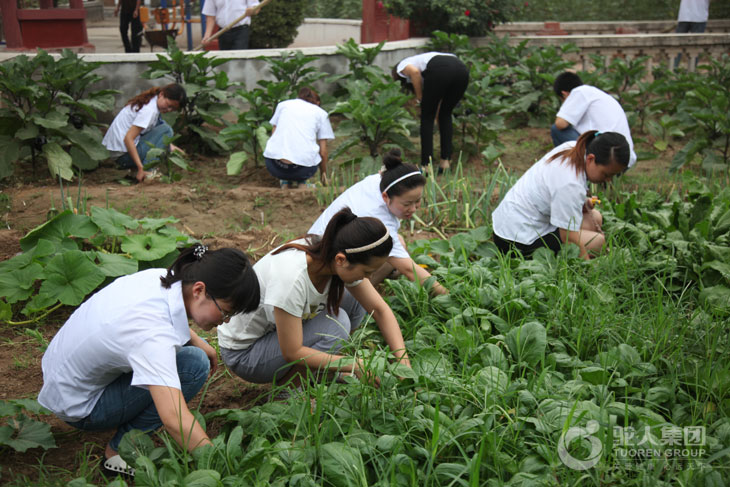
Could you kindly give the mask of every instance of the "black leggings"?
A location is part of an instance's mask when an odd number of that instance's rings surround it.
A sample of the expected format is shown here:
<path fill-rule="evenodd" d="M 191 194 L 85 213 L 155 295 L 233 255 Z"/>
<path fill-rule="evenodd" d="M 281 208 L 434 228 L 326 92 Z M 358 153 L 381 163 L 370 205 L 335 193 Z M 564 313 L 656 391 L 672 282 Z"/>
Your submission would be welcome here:
<path fill-rule="evenodd" d="M 433 155 L 433 128 L 437 110 L 439 114 L 438 118 L 440 137 L 441 159 L 450 159 L 453 153 L 452 137 L 453 133 L 452 112 L 465 93 L 469 77 L 469 70 L 456 56 L 438 55 L 431 59 L 422 73 L 423 81 L 423 93 L 421 105 L 421 123 L 420 127 L 421 147 L 421 165 L 428 165 Z"/>
<path fill-rule="evenodd" d="M 513 250 L 517 250 L 526 258 L 530 256 L 533 252 L 539 248 L 544 247 L 548 248 L 556 254 L 559 252 L 562 246 L 562 241 L 560 237 L 560 230 L 557 229 L 552 232 L 542 236 L 534 241 L 530 244 L 524 244 L 502 238 L 495 233 L 493 235 L 494 242 L 500 252 L 505 255 Z"/>
<path fill-rule="evenodd" d="M 135 52 L 140 52 L 141 40 L 143 32 L 143 27 L 139 15 L 134 18 L 134 10 L 127 11 L 122 7 L 120 14 L 120 31 L 122 40 L 126 53 Z M 131 42 L 128 34 L 130 23 L 131 25 Z"/>

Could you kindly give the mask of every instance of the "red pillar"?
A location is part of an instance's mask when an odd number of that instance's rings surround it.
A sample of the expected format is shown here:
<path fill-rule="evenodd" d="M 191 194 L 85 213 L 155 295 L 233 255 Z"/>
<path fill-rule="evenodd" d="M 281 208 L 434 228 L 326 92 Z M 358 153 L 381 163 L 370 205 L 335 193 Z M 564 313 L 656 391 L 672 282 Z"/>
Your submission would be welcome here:
<path fill-rule="evenodd" d="M 18 48 L 22 47 L 22 37 L 19 23 L 17 17 L 17 0 L 0 0 L 0 10 L 2 14 L 3 30 L 7 48 Z"/>
<path fill-rule="evenodd" d="M 361 43 L 373 43 L 385 40 L 391 41 L 409 39 L 408 30 L 409 21 L 390 15 L 385 8 L 382 0 L 362 0 L 362 8 L 363 16 L 361 28 Z"/>

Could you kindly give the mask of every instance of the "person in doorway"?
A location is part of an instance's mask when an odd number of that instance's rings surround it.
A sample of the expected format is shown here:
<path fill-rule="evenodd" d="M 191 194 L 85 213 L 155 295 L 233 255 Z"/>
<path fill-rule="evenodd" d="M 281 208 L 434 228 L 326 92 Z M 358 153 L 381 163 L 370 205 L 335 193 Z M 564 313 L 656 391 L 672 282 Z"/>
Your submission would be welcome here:
<path fill-rule="evenodd" d="M 369 176 L 349 188 L 331 203 L 311 226 L 308 233 L 315 235 L 322 235 L 331 219 L 342 208 L 349 207 L 358 215 L 377 218 L 385 224 L 393 240 L 393 246 L 387 258 L 387 262 L 370 277 L 372 284 L 377 285 L 396 271 L 413 281 L 425 282 L 432 274 L 414 262 L 407 251 L 405 242 L 398 232 L 401 219 L 409 220 L 420 207 L 426 179 L 416 166 L 402 162 L 400 149 L 392 149 L 383 158 L 384 169 L 380 173 Z M 447 294 L 448 290 L 438 282 L 434 282 L 432 292 L 436 294 Z"/>
<path fill-rule="evenodd" d="M 140 52 L 141 40 L 143 32 L 143 27 L 140 18 L 140 12 L 141 0 L 118 0 L 114 13 L 115 16 L 119 16 L 120 22 L 120 31 L 122 40 L 126 53 L 136 53 Z M 131 40 L 128 35 L 130 26 L 131 24 Z"/>
<path fill-rule="evenodd" d="M 245 13 L 246 17 L 239 21 L 231 28 L 218 37 L 219 50 L 243 50 L 249 48 L 251 18 L 260 12 L 260 2 L 256 0 L 206 0 L 201 13 L 206 16 L 206 28 L 201 44 L 206 44 L 212 36 L 216 25 L 221 29 L 228 26 Z"/>
<path fill-rule="evenodd" d="M 327 141 L 335 137 L 326 111 L 320 107 L 320 98 L 316 91 L 308 87 L 303 87 L 298 94 L 298 98 L 281 102 L 277 106 L 270 122 L 273 127 L 272 134 L 267 143 L 264 152 L 265 164 L 270 173 L 280 181 L 280 187 L 292 188 L 312 177 L 319 167 L 320 180 L 323 185 L 327 185 L 327 166 L 328 158 Z"/>
<path fill-rule="evenodd" d="M 117 165 L 120 169 L 129 169 L 137 182 L 141 182 L 150 174 L 144 169 L 156 160 L 147 159 L 147 154 L 151 147 L 165 148 L 165 138 L 173 136 L 173 129 L 159 116 L 163 113 L 181 109 L 186 103 L 186 91 L 180 84 L 173 83 L 162 87 L 156 87 L 145 91 L 129 100 L 125 106 L 114 119 L 103 139 L 102 143 L 116 159 Z M 183 151 L 174 145 L 169 143 L 169 150 Z"/>
<path fill-rule="evenodd" d="M 310 236 L 287 243 L 264 256 L 254 267 L 261 284 L 261 302 L 257 310 L 232 318 L 230 322 L 217 327 L 221 356 L 229 369 L 248 382 L 300 385 L 309 372 L 315 375 L 353 374 L 359 378 L 369 378 L 363 360 L 356 358 L 350 363 L 343 363 L 339 350 L 367 313 L 371 313 L 395 359 L 403 364 L 410 365 L 399 325 L 392 311 L 367 278 L 385 262 L 392 246 L 392 238 L 382 222 L 374 218 L 357 216 L 347 207 L 333 216 L 322 236 Z"/>
<path fill-rule="evenodd" d="M 623 135 L 615 132 L 602 133 L 595 131 L 589 131 L 582 134 L 577 141 L 569 141 L 553 149 L 529 169 L 508 192 L 492 214 L 493 238 L 498 249 L 505 254 L 516 248 L 526 258 L 539 248 L 546 247 L 557 253 L 563 244 L 571 243 L 579 246 L 581 258 L 588 259 L 602 252 L 605 242 L 605 236 L 602 231 L 602 216 L 594 207 L 594 199 L 587 197 L 587 182 L 606 183 L 626 169 L 630 158 L 629 144 Z"/>
<path fill-rule="evenodd" d="M 426 166 L 431 163 L 433 156 L 433 132 L 434 120 L 438 118 L 440 137 L 440 157 L 438 173 L 441 173 L 450 167 L 450 161 L 453 154 L 453 129 L 452 112 L 465 93 L 469 79 L 469 69 L 454 54 L 435 52 L 428 52 L 403 59 L 392 70 L 393 79 L 400 82 L 407 89 L 413 92 L 421 108 L 420 123 L 421 153 L 421 165 Z"/>
<path fill-rule="evenodd" d="M 566 71 L 559 75 L 554 82 L 554 92 L 562 103 L 551 129 L 551 136 L 555 147 L 567 141 L 576 140 L 583 133 L 590 130 L 597 130 L 603 132 L 617 132 L 623 135 L 629 144 L 631 156 L 628 167 L 632 167 L 637 159 L 626 114 L 618 102 L 609 94 L 595 87 L 588 85 L 584 85 L 580 77 L 575 73 Z"/>
<path fill-rule="evenodd" d="M 122 436 L 133 429 L 151 432 L 162 426 L 178 444 L 190 451 L 211 443 L 204 430 L 187 408 L 187 402 L 197 394 L 217 365 L 217 351 L 189 327 L 189 319 L 206 331 L 238 314 L 256 309 L 260 298 L 258 279 L 247 258 L 240 250 L 228 248 L 212 251 L 199 244 L 184 250 L 168 269 L 149 269 L 119 278 L 95 294 L 74 311 L 52 340 L 42 359 L 43 385 L 37 401 L 71 426 L 86 431 L 117 430 L 106 447 L 104 469 L 133 476 L 134 471 L 117 453 Z"/>

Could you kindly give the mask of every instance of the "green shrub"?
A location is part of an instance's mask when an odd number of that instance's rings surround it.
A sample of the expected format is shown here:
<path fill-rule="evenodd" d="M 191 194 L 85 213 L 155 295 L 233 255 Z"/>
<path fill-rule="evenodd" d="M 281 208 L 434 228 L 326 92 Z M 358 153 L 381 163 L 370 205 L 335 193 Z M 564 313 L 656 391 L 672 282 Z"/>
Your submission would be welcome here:
<path fill-rule="evenodd" d="M 286 1 L 271 2 L 261 9 L 259 13 L 252 20 L 250 43 L 250 48 L 254 49 L 271 48 L 283 48 L 291 44 L 296 36 L 298 27 L 302 24 L 304 18 L 305 0 L 290 0 Z"/>

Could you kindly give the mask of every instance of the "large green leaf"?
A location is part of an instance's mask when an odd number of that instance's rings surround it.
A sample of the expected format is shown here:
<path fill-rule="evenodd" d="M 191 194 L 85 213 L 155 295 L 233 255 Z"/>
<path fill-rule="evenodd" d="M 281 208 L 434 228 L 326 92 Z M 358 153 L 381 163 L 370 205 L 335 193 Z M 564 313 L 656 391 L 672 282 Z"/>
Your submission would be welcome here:
<path fill-rule="evenodd" d="M 36 124 L 49 129 L 59 129 L 65 127 L 68 123 L 68 118 L 67 114 L 57 110 L 51 112 L 44 116 L 40 115 L 42 114 L 34 113 L 31 117 L 32 121 Z"/>
<path fill-rule="evenodd" d="M 221 476 L 220 473 L 214 470 L 196 470 L 186 476 L 183 481 L 183 485 L 190 487 L 218 487 L 221 485 L 220 480 Z"/>
<path fill-rule="evenodd" d="M 40 288 L 39 294 L 58 299 L 63 304 L 74 306 L 79 305 L 87 295 L 96 289 L 105 280 L 105 274 L 95 265 L 89 259 L 83 252 L 74 250 L 55 256 L 48 264 L 45 269 L 46 278 Z"/>
<path fill-rule="evenodd" d="M 110 254 L 102 252 L 95 252 L 96 258 L 98 261 L 98 268 L 108 277 L 114 277 L 132 274 L 138 271 L 138 261 L 121 254 Z"/>
<path fill-rule="evenodd" d="M 717 286 L 707 287 L 699 294 L 699 300 L 708 308 L 712 311 L 718 313 L 725 315 L 730 314 L 730 289 L 724 286 L 719 285 Z"/>
<path fill-rule="evenodd" d="M 362 458 L 359 451 L 341 442 L 331 442 L 321 446 L 320 451 L 320 461 L 324 478 L 326 478 L 329 484 L 342 487 L 367 486 L 368 484 L 366 477 Z"/>
<path fill-rule="evenodd" d="M 169 224 L 179 223 L 179 220 L 171 216 L 166 218 L 143 218 L 139 220 L 142 229 L 147 230 L 156 230 Z"/>
<path fill-rule="evenodd" d="M 33 292 L 35 281 L 39 279 L 43 276 L 43 269 L 41 264 L 33 263 L 21 269 L 17 269 L 6 272 L 0 273 L 0 293 L 8 303 L 13 303 L 27 299 Z"/>
<path fill-rule="evenodd" d="M 133 235 L 123 237 L 122 244 L 122 249 L 136 259 L 142 261 L 150 261 L 159 259 L 176 250 L 176 244 L 174 240 L 168 237 L 156 234 L 146 234 L 142 235 Z"/>
<path fill-rule="evenodd" d="M 0 426 L 0 445 L 6 445 L 19 452 L 24 452 L 31 448 L 41 447 L 45 449 L 56 447 L 55 441 L 52 434 L 50 425 L 46 423 L 30 419 L 20 414 L 17 418 L 9 418 L 7 426 Z"/>
<path fill-rule="evenodd" d="M 72 146 L 69 151 L 69 154 L 72 160 L 73 165 L 78 168 L 86 171 L 95 169 L 99 166 L 99 162 L 90 158 L 86 152 L 75 146 Z"/>
<path fill-rule="evenodd" d="M 95 129 L 91 129 L 92 131 L 86 129 L 82 130 L 71 129 L 65 134 L 70 141 L 78 146 L 93 160 L 100 161 L 109 158 L 109 151 L 101 143 L 101 139 L 99 131 Z"/>
<path fill-rule="evenodd" d="M 20 142 L 8 136 L 0 136 L 0 147 L 4 148 L 0 152 L 0 179 L 3 179 L 13 174 L 15 162 L 19 159 L 20 146 Z"/>
<path fill-rule="evenodd" d="M 546 331 L 543 325 L 538 322 L 528 322 L 509 331 L 505 338 L 506 343 L 513 357 L 517 362 L 521 361 L 534 366 L 541 360 L 546 350 L 547 340 Z"/>
<path fill-rule="evenodd" d="M 232 176 L 238 175 L 241 171 L 245 162 L 248 158 L 248 153 L 242 151 L 231 154 L 226 166 L 227 170 L 227 175 Z"/>
<path fill-rule="evenodd" d="M 112 208 L 107 209 L 98 207 L 92 207 L 91 215 L 91 219 L 99 228 L 103 233 L 109 236 L 121 236 L 126 235 L 128 229 L 132 230 L 137 228 L 139 224 L 135 219 Z"/>
<path fill-rule="evenodd" d="M 20 246 L 24 251 L 28 251 L 34 247 L 40 238 L 52 241 L 60 241 L 67 237 L 89 238 L 98 232 L 98 228 L 87 215 L 76 215 L 68 209 L 47 222 L 36 227 L 20 240 Z"/>
<path fill-rule="evenodd" d="M 43 146 L 43 154 L 47 160 L 50 173 L 55 178 L 61 177 L 66 180 L 70 180 L 73 178 L 72 161 L 71 157 L 61 146 L 54 142 L 49 142 Z"/>

